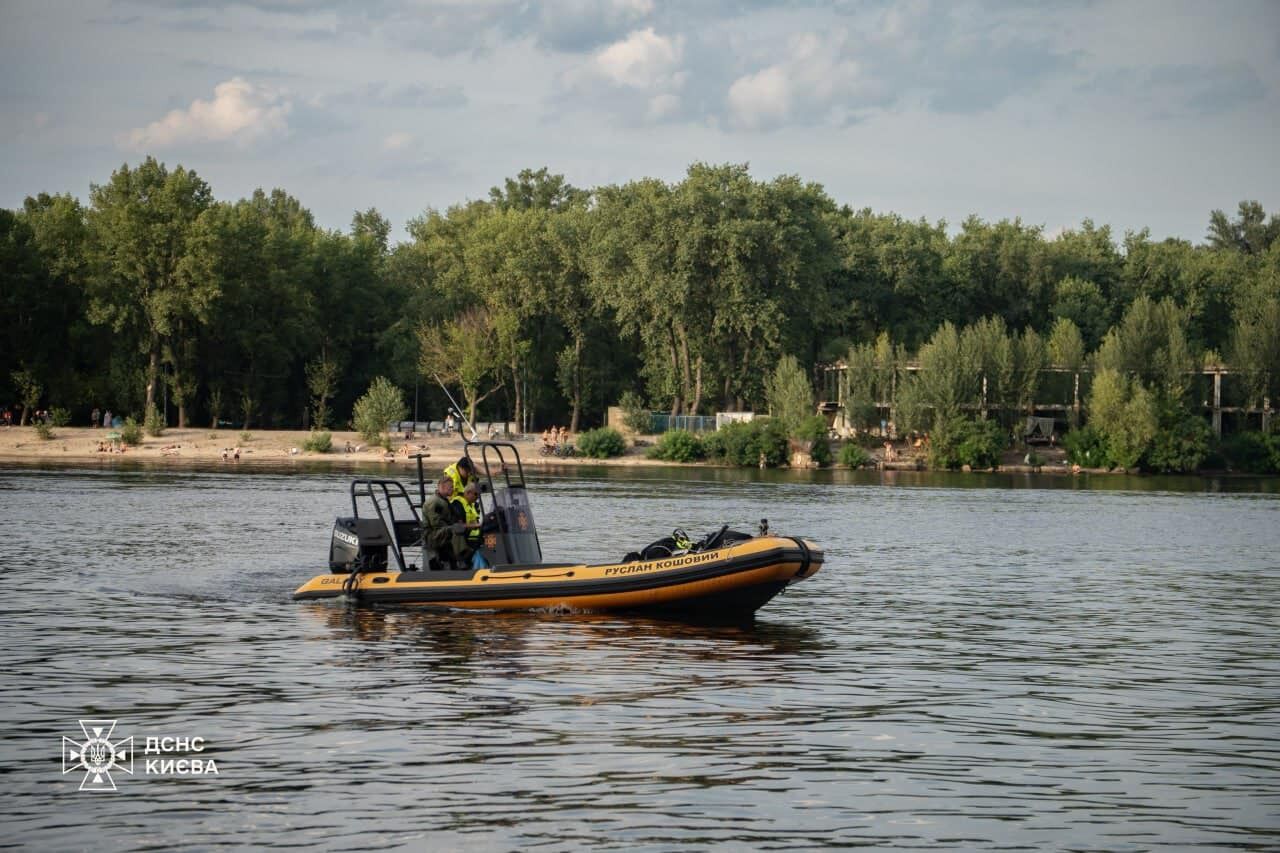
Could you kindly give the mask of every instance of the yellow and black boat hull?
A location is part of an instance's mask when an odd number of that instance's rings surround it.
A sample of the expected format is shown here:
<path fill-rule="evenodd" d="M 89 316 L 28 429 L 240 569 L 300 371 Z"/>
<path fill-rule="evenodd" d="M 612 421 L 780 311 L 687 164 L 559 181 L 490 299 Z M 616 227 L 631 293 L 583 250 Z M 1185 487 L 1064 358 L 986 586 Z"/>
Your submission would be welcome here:
<path fill-rule="evenodd" d="M 319 575 L 296 589 L 294 600 L 334 598 L 346 594 L 364 603 L 430 606 L 474 610 L 521 610 L 560 609 L 595 612 L 620 611 L 719 618 L 749 616 L 790 584 L 809 578 L 819 570 L 825 557 L 821 548 L 805 539 L 769 536 L 753 539 L 720 549 L 646 561 L 601 565 L 542 564 L 462 571 L 417 571 Z"/>

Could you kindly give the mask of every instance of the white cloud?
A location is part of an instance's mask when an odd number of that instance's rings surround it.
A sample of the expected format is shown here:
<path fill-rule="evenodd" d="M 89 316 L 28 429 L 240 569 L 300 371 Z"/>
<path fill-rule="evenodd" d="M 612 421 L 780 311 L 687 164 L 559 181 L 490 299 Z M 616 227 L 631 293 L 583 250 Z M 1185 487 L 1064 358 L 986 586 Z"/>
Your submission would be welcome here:
<path fill-rule="evenodd" d="M 127 147 L 139 151 L 197 142 L 231 142 L 240 146 L 246 146 L 261 138 L 282 132 L 288 128 L 287 119 L 293 105 L 283 92 L 264 86 L 257 86 L 238 76 L 215 86 L 213 100 L 196 99 L 187 109 L 173 110 L 161 119 L 129 132 L 123 141 Z"/>
<path fill-rule="evenodd" d="M 593 64 L 597 72 L 616 85 L 640 89 L 654 88 L 671 80 L 680 63 L 682 51 L 682 40 L 657 35 L 651 27 L 633 32 L 624 39 L 600 50 L 594 57 Z"/>
<path fill-rule="evenodd" d="M 846 55 L 847 33 L 837 30 L 826 38 L 809 32 L 790 38 L 787 58 L 753 73 L 741 76 L 729 87 L 728 100 L 731 122 L 737 126 L 754 129 L 773 126 L 790 121 L 848 123 L 857 111 L 876 99 L 879 87 L 868 79 L 859 63 Z"/>
<path fill-rule="evenodd" d="M 382 147 L 385 152 L 398 152 L 407 149 L 416 140 L 411 134 L 402 131 L 398 131 L 390 134 L 383 140 Z"/>
<path fill-rule="evenodd" d="M 775 65 L 753 74 L 746 75 L 733 82 L 728 93 L 729 106 L 736 123 L 751 128 L 785 121 L 790 113 L 793 95 L 790 81 L 784 68 Z"/>
<path fill-rule="evenodd" d="M 663 93 L 653 97 L 649 100 L 646 112 L 646 118 L 651 121 L 659 121 L 677 113 L 680 107 L 680 98 L 676 95 L 669 93 Z"/>

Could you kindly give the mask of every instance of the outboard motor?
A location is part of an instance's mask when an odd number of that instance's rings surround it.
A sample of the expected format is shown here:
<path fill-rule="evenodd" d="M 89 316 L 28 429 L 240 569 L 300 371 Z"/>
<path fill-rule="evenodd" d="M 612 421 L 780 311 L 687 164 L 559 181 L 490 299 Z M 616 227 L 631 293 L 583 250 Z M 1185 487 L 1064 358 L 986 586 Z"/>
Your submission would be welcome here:
<path fill-rule="evenodd" d="M 335 522 L 332 534 L 329 559 L 330 568 L 332 573 L 369 572 L 381 572 L 387 570 L 388 548 L 391 544 L 384 523 L 378 518 L 338 517 Z"/>

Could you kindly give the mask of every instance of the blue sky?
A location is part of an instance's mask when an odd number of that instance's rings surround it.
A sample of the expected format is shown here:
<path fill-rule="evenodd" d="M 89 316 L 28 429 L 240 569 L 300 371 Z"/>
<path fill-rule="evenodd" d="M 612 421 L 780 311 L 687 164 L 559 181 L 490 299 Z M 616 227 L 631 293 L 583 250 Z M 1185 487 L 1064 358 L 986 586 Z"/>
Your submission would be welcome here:
<path fill-rule="evenodd" d="M 0 2 L 0 147 L 0 206 L 15 207 L 38 191 L 69 191 L 83 198 L 117 166 L 150 155 L 198 170 L 223 200 L 279 185 L 301 200 L 325 227 L 346 229 L 354 210 L 377 206 L 400 236 L 409 217 L 476 197 L 523 168 L 548 167 L 584 188 L 650 176 L 677 181 L 691 162 L 748 162 L 760 180 L 788 172 L 822 184 L 838 203 L 957 224 L 971 212 L 990 220 L 1019 216 L 1053 234 L 1088 217 L 1122 232 L 1149 225 L 1153 235 L 1203 239 L 1210 211 L 1251 198 L 1280 213 L 1280 2 L 927 2 L 769 2 L 765 0 L 563 0 L 541 3 L 506 0 L 219 0 L 103 0 Z"/>

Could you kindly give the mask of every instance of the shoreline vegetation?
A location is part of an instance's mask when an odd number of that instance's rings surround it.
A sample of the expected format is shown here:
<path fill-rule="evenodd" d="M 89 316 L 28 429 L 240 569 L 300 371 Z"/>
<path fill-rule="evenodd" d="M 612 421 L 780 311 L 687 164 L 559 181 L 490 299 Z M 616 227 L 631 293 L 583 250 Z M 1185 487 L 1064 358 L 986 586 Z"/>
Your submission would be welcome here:
<path fill-rule="evenodd" d="M 355 431 L 332 432 L 332 449 L 324 453 L 304 449 L 311 432 L 298 430 L 259 430 L 246 433 L 230 429 L 166 429 L 162 436 L 143 436 L 136 447 L 108 440 L 109 428 L 55 427 L 51 439 L 42 439 L 34 427 L 0 428 L 0 462 L 149 462 L 175 466 L 218 463 L 230 466 L 289 465 L 294 463 L 355 464 L 382 463 L 395 475 L 402 470 L 416 474 L 415 453 L 425 453 L 424 466 L 429 478 L 462 456 L 464 442 L 455 434 L 392 438 L 390 452 L 379 444 L 369 444 Z M 673 461 L 654 457 L 650 452 L 661 436 L 645 435 L 629 445 L 621 455 L 603 459 L 578 455 L 567 457 L 539 454 L 537 436 L 514 439 L 525 468 L 589 466 L 619 466 L 733 468 L 749 467 L 719 460 Z M 1039 448 L 1040 465 L 1026 464 L 1024 452 L 1007 450 L 993 468 L 969 469 L 977 472 L 1056 474 L 1139 474 L 1135 470 L 1072 467 L 1063 448 Z M 867 450 L 868 463 L 854 468 L 890 471 L 929 471 L 929 467 L 926 452 L 905 440 L 893 442 L 893 458 L 886 460 L 883 448 Z M 812 470 L 851 469 L 835 461 L 828 465 L 772 466 Z M 1200 475 L 1217 477 L 1238 472 L 1204 471 Z M 1240 471 L 1240 476 L 1259 476 Z"/>
<path fill-rule="evenodd" d="M 1221 470 L 1280 474 L 1280 293 L 1280 218 L 1254 200 L 1210 213 L 1204 240 L 1153 239 L 1146 229 L 1118 236 L 1089 220 L 1057 234 L 1018 219 L 928 223 L 839 203 L 820 185 L 791 174 L 757 181 L 746 164 L 692 164 L 677 183 L 645 178 L 584 190 L 543 169 L 522 171 L 480 199 L 422 212 L 393 243 L 390 224 L 375 208 L 355 212 L 349 233 L 319 228 L 307 208 L 281 188 L 223 202 L 194 170 L 147 158 L 90 187 L 87 204 L 71 194 L 29 196 L 19 210 L 0 209 L 0 315 L 11 320 L 0 356 L 0 415 L 20 426 L 35 420 L 52 453 L 100 455 L 97 446 L 60 444 L 50 435 L 68 426 L 121 419 L 129 442 L 147 432 L 140 454 L 184 455 L 301 456 L 329 449 L 333 428 L 356 430 L 364 458 L 396 457 L 399 447 L 383 428 L 408 417 L 504 424 L 526 434 L 564 423 L 589 456 L 635 457 L 609 429 L 590 431 L 616 406 L 636 434 L 660 433 L 653 451 L 665 461 L 777 467 L 807 463 L 890 464 L 874 436 L 907 437 L 931 469 L 977 469 L 1050 460 L 1029 442 L 1057 440 L 1073 467 L 1169 473 Z M 269 451 L 251 441 L 166 430 L 232 424 L 245 431 L 315 429 Z M 858 435 L 833 455 L 827 434 Z"/>

